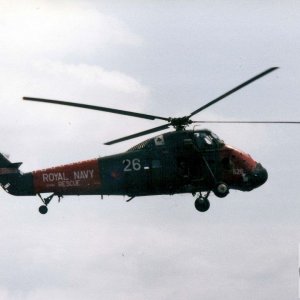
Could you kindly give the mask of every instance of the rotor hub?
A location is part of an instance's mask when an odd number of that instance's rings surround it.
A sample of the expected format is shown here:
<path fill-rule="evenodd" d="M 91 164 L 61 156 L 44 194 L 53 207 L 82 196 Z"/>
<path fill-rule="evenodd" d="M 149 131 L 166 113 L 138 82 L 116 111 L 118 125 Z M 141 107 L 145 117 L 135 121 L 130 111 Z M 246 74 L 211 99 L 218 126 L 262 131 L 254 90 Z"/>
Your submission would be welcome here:
<path fill-rule="evenodd" d="M 189 116 L 183 116 L 185 117 L 177 118 L 170 118 L 170 125 L 174 127 L 177 131 L 182 130 L 184 130 L 186 126 L 187 126 L 193 123 Z"/>

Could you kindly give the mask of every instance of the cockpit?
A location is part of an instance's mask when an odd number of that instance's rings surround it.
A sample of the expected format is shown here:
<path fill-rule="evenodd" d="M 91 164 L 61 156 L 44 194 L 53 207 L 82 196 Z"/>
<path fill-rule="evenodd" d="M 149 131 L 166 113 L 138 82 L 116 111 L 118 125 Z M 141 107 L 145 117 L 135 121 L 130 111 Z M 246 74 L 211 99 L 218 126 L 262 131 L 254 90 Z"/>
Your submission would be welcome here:
<path fill-rule="evenodd" d="M 209 149 L 218 148 L 222 146 L 224 146 L 224 141 L 223 141 L 214 133 L 208 130 L 201 130 L 194 132 L 194 140 L 199 149 Z"/>

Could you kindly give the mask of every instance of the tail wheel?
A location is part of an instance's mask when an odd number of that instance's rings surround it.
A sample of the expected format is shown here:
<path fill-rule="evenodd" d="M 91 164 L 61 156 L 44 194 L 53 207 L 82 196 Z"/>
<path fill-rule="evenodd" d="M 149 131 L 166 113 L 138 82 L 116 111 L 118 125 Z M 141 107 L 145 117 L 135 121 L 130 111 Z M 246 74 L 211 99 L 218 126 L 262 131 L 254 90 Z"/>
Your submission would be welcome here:
<path fill-rule="evenodd" d="M 226 183 L 221 182 L 217 184 L 215 189 L 213 191 L 216 196 L 221 198 L 226 197 L 229 193 L 229 189 Z"/>
<path fill-rule="evenodd" d="M 42 214 L 46 214 L 48 211 L 48 209 L 46 205 L 43 205 L 39 207 L 39 212 Z"/>

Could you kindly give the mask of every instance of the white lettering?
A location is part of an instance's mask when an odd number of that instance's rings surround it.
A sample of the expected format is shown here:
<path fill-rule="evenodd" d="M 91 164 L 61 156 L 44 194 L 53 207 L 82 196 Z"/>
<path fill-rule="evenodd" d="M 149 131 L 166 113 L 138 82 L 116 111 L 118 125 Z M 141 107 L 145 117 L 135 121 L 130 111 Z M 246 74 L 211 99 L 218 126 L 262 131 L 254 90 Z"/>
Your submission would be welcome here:
<path fill-rule="evenodd" d="M 43 182 L 48 182 L 48 174 L 42 174 L 43 180 Z"/>
<path fill-rule="evenodd" d="M 78 180 L 70 180 L 68 181 L 64 181 L 58 182 L 58 186 L 61 187 L 75 187 L 80 186 L 80 181 Z"/>
<path fill-rule="evenodd" d="M 90 178 L 91 178 L 95 177 L 92 175 L 94 174 L 94 170 L 88 170 L 89 174 L 90 174 Z"/>
<path fill-rule="evenodd" d="M 244 174 L 244 170 L 242 169 L 234 169 L 232 171 L 234 176 L 235 175 L 243 175 Z"/>
<path fill-rule="evenodd" d="M 73 172 L 74 180 L 87 179 L 92 179 L 94 176 L 94 170 L 83 170 L 79 171 L 75 171 Z"/>
<path fill-rule="evenodd" d="M 42 174 L 43 183 L 44 182 L 48 182 L 61 181 L 65 181 L 69 180 L 65 175 L 64 171 L 63 173 L 57 172 L 59 173 L 48 173 L 48 174 L 46 173 Z"/>
<path fill-rule="evenodd" d="M 123 168 L 124 172 L 138 171 L 141 170 L 141 166 L 140 159 L 136 158 L 132 160 L 132 161 L 128 159 L 122 161 L 123 165 L 125 165 L 124 170 Z"/>

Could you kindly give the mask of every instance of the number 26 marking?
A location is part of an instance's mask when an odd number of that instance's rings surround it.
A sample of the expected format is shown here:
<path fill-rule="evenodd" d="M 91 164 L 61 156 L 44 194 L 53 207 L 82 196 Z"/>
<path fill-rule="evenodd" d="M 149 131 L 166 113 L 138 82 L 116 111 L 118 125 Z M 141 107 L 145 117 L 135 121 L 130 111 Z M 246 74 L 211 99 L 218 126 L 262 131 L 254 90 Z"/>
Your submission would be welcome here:
<path fill-rule="evenodd" d="M 138 171 L 142 168 L 141 167 L 140 159 L 134 158 L 136 159 L 129 160 L 131 159 L 126 159 L 122 161 L 123 165 L 125 165 L 124 170 L 124 172 Z"/>

